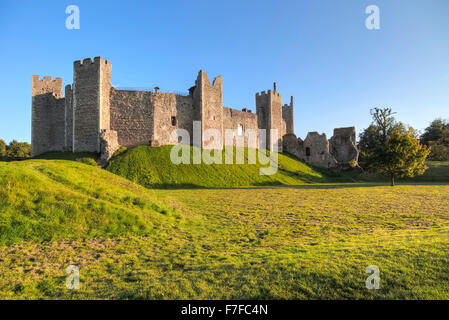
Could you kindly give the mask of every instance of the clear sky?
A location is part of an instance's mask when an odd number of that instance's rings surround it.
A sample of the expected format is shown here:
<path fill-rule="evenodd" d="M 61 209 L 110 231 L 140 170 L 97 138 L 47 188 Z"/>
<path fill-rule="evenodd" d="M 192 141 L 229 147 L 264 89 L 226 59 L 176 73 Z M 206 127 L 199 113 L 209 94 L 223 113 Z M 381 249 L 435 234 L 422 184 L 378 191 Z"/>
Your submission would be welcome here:
<path fill-rule="evenodd" d="M 204 68 L 211 80 L 220 74 L 224 78 L 224 106 L 239 109 L 247 107 L 255 111 L 255 92 L 271 89 L 274 81 L 286 104 L 292 94 L 295 100 L 295 132 L 303 139 L 308 131 L 324 132 L 330 137 L 333 128 L 356 125 L 358 133 L 370 123 L 369 110 L 374 107 L 391 107 L 396 111 L 398 119 L 422 131 L 434 117 L 449 118 L 449 0 L 309 0 L 273 1 L 251 0 L 227 1 L 205 0 L 177 1 L 61 1 L 10 1 L 0 0 L 0 137 L 7 141 L 14 139 L 31 141 L 31 75 L 36 74 L 63 78 L 64 85 L 73 82 L 73 61 L 89 57 L 102 56 L 111 61 L 113 66 L 112 83 L 118 87 L 158 87 L 168 90 L 187 91 L 193 84 L 199 70 Z M 368 30 L 365 26 L 367 5 L 377 5 L 380 9 L 380 30 Z M 67 5 L 77 5 L 80 10 L 80 30 L 68 30 L 65 25 Z"/>

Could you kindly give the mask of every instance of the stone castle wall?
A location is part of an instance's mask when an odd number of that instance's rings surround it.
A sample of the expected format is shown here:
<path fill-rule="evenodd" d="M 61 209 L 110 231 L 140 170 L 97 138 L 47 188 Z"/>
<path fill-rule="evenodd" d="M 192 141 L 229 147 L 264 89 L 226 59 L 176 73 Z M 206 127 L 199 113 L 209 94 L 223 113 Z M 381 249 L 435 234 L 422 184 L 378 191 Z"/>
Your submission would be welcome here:
<path fill-rule="evenodd" d="M 355 127 L 349 127 L 347 128 L 338 128 L 334 129 L 334 134 L 332 138 L 328 140 L 325 134 L 320 134 L 317 132 L 309 132 L 304 142 L 293 134 L 288 134 L 283 137 L 283 150 L 309 163 L 318 167 L 346 169 L 352 169 L 358 166 L 358 159 L 359 153 L 356 144 L 356 134 Z"/>
<path fill-rule="evenodd" d="M 35 74 L 32 78 L 32 142 L 31 155 L 34 156 L 47 151 L 63 151 L 65 144 L 65 99 L 62 93 L 62 78 L 53 79 L 47 75 L 42 79 Z"/>
<path fill-rule="evenodd" d="M 223 124 L 224 129 L 231 129 L 235 132 L 231 143 L 224 141 L 226 145 L 239 145 L 247 147 L 256 148 L 258 147 L 258 122 L 257 115 L 246 111 L 241 111 L 229 108 L 224 107 L 223 110 L 224 121 Z M 250 132 L 251 131 L 257 136 L 252 140 L 245 134 Z M 243 135 L 239 136 L 238 127 L 241 126 Z"/>
<path fill-rule="evenodd" d="M 117 132 L 118 144 L 123 146 L 130 147 L 141 145 L 149 145 L 153 139 L 154 117 L 154 109 L 150 99 L 150 92 L 142 91 L 125 91 L 112 88 L 110 94 L 110 129 Z"/>
<path fill-rule="evenodd" d="M 102 161 L 106 161 L 119 146 L 133 147 L 139 145 L 149 145 L 156 146 L 177 144 L 180 138 L 171 136 L 175 129 L 185 129 L 190 137 L 189 143 L 203 148 L 220 149 L 225 145 L 225 129 L 233 129 L 231 144 L 257 148 L 263 137 L 257 135 L 254 141 L 249 140 L 248 132 L 258 133 L 258 129 L 266 129 L 265 148 L 269 148 L 274 142 L 278 142 L 278 151 L 284 150 L 311 164 L 324 167 L 347 166 L 357 162 L 358 154 L 356 144 L 355 127 L 334 129 L 334 135 L 329 141 L 325 135 L 314 132 L 309 133 L 304 141 L 294 135 L 293 106 L 293 96 L 289 104 L 282 105 L 282 96 L 276 91 L 276 82 L 273 89 L 256 94 L 256 115 L 246 109 L 238 110 L 223 107 L 223 80 L 221 76 L 215 78 L 211 84 L 207 74 L 203 70 L 199 72 L 194 86 L 189 89 L 189 96 L 155 91 L 141 91 L 117 90 L 111 86 L 112 63 L 101 57 L 74 62 L 73 84 L 65 86 L 65 98 L 62 93 L 62 80 L 58 78 L 45 77 L 41 80 L 38 75 L 32 77 L 32 156 L 49 151 L 95 152 L 102 153 Z M 198 142 L 193 140 L 195 121 L 201 121 Z M 206 134 L 209 129 L 214 130 L 223 139 L 215 140 Z M 277 134 L 272 138 L 269 131 L 277 129 Z"/>
<path fill-rule="evenodd" d="M 150 100 L 154 110 L 154 139 L 152 145 L 156 146 L 163 145 L 171 145 L 179 143 L 178 139 L 172 139 L 171 135 L 174 129 L 184 129 L 189 133 L 190 139 L 189 143 L 191 143 L 193 135 L 193 99 L 192 95 L 186 96 L 170 93 L 150 92 Z"/>
<path fill-rule="evenodd" d="M 64 149 L 66 151 L 72 151 L 73 149 L 73 115 L 72 94 L 72 90 L 71 85 L 67 85 L 65 88 L 65 125 L 64 138 L 65 142 Z"/>
<path fill-rule="evenodd" d="M 222 84 L 222 77 L 220 76 L 214 79 L 213 83 L 211 84 L 208 76 L 202 69 L 198 75 L 196 82 L 195 92 L 198 92 L 200 99 L 196 101 L 200 110 L 202 130 L 202 148 L 211 149 L 223 149 L 223 140 L 216 141 L 206 135 L 208 133 L 205 131 L 210 129 L 217 130 L 221 137 L 223 137 L 223 107 Z"/>

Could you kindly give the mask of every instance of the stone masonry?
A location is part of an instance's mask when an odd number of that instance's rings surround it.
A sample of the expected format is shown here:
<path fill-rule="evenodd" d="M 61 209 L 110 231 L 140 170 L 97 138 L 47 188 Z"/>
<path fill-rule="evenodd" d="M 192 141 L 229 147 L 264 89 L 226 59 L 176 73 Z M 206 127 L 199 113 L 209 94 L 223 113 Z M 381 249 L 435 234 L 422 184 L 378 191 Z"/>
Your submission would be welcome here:
<path fill-rule="evenodd" d="M 330 141 L 316 133 L 309 133 L 304 143 L 294 135 L 293 108 L 293 96 L 288 104 L 282 105 L 282 95 L 277 92 L 276 82 L 273 89 L 256 94 L 256 115 L 246 108 L 239 110 L 223 107 L 223 80 L 221 76 L 217 77 L 211 82 L 204 71 L 200 70 L 194 85 L 186 95 L 162 92 L 156 87 L 154 91 L 118 90 L 111 85 L 112 62 L 100 57 L 73 62 L 73 84 L 65 86 L 65 97 L 62 93 L 62 79 L 36 76 L 32 76 L 32 157 L 50 151 L 64 151 L 101 153 L 102 160 L 106 162 L 120 146 L 131 147 L 142 145 L 160 146 L 165 145 L 173 145 L 179 142 L 171 133 L 176 129 L 182 129 L 188 132 L 193 145 L 194 121 L 201 121 L 201 138 L 198 146 L 202 148 L 222 149 L 227 141 L 224 141 L 225 130 L 232 129 L 232 144 L 258 148 L 263 141 L 267 147 L 277 143 L 279 151 L 285 151 L 318 166 L 332 167 L 340 163 L 348 163 L 353 160 L 357 161 L 358 152 L 355 146 L 355 129 L 336 129 L 334 136 Z M 209 135 L 211 130 L 223 138 L 216 140 Z M 266 129 L 267 135 L 257 135 L 258 129 Z M 250 130 L 256 133 L 256 139 L 248 139 Z"/>

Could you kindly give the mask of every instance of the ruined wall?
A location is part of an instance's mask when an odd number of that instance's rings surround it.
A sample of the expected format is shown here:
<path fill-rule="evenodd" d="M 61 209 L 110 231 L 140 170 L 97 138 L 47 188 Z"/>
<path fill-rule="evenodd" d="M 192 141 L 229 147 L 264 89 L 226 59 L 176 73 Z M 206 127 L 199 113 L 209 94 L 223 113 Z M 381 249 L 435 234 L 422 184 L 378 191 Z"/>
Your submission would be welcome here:
<path fill-rule="evenodd" d="M 290 154 L 295 156 L 300 159 L 305 160 L 306 160 L 304 147 L 304 143 L 301 138 L 297 138 L 295 134 L 291 133 L 287 133 L 287 134 L 283 136 L 283 151 Z"/>
<path fill-rule="evenodd" d="M 223 127 L 225 132 L 227 128 L 228 129 L 234 129 L 234 137 L 231 143 L 228 141 L 223 141 L 225 145 L 237 145 L 238 141 L 240 146 L 242 146 L 254 148 L 258 148 L 258 119 L 256 114 L 251 113 L 247 111 L 241 111 L 224 107 L 223 110 L 223 120 L 224 118 Z M 238 128 L 240 124 L 243 130 L 242 132 L 243 136 L 238 136 Z M 254 139 L 250 139 L 246 134 L 252 131 L 255 136 Z"/>
<path fill-rule="evenodd" d="M 53 79 L 47 75 L 42 79 L 37 75 L 32 75 L 32 130 L 31 137 L 32 143 L 31 152 L 31 156 L 35 156 L 48 151 L 62 151 L 65 144 L 65 99 L 62 93 L 62 78 Z"/>
<path fill-rule="evenodd" d="M 149 145 L 153 139 L 154 117 L 154 113 L 153 106 L 150 100 L 150 92 L 142 91 L 133 91 L 117 90 L 113 87 L 110 92 L 110 129 L 117 131 L 118 144 L 128 147 L 140 145 Z"/>
<path fill-rule="evenodd" d="M 193 127 L 193 99 L 192 95 L 186 96 L 170 93 L 150 92 L 150 101 L 154 109 L 154 138 L 153 145 L 169 145 L 178 143 L 178 139 L 171 139 L 171 133 L 177 129 L 183 129 L 187 130 L 191 140 L 193 135 L 192 129 Z"/>
<path fill-rule="evenodd" d="M 336 166 L 336 161 L 334 157 L 329 153 L 329 142 L 327 138 L 325 133 L 321 134 L 321 135 L 316 132 L 309 132 L 305 140 L 304 141 L 303 148 L 305 155 L 305 160 L 309 163 L 316 166 L 327 168 L 331 168 Z"/>
<path fill-rule="evenodd" d="M 222 77 L 220 76 L 215 78 L 212 84 L 211 84 L 207 75 L 203 70 L 200 70 L 196 82 L 196 86 L 194 96 L 194 102 L 196 103 L 195 108 L 199 108 L 201 116 L 202 126 L 202 147 L 208 149 L 223 149 L 223 141 L 212 141 L 205 137 L 204 132 L 209 129 L 217 129 L 223 138 L 223 107 L 222 84 Z"/>
<path fill-rule="evenodd" d="M 74 152 L 100 152 L 100 129 L 109 129 L 109 96 L 110 80 L 112 64 L 100 57 L 95 57 L 93 63 L 90 58 L 84 59 L 82 64 L 81 61 L 74 61 L 73 101 L 74 117 L 74 135 L 73 148 Z"/>
<path fill-rule="evenodd" d="M 335 158 L 341 165 L 346 164 L 353 162 L 357 163 L 359 154 L 356 144 L 356 132 L 355 127 L 348 127 L 344 128 L 335 128 L 333 136 L 330 140 L 330 151 Z"/>
<path fill-rule="evenodd" d="M 294 134 L 294 128 L 293 107 L 293 97 L 291 97 L 291 100 L 290 105 L 286 104 L 282 107 L 282 117 L 285 128 L 283 127 L 282 137 L 286 134 Z"/>
<path fill-rule="evenodd" d="M 65 151 L 72 151 L 73 145 L 73 115 L 72 96 L 72 92 L 71 85 L 67 85 L 65 88 L 65 124 L 64 122 L 65 129 L 64 133 L 65 137 L 64 148 Z"/>

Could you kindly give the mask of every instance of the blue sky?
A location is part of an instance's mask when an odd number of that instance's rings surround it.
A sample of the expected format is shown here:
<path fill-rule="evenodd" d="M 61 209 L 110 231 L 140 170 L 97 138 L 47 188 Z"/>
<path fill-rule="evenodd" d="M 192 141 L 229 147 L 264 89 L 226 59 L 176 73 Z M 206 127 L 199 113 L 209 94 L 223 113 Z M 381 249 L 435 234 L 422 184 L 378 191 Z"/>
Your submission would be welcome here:
<path fill-rule="evenodd" d="M 62 77 L 65 84 L 72 83 L 73 61 L 88 57 L 103 56 L 113 63 L 112 84 L 119 87 L 158 87 L 168 90 L 187 91 L 193 84 L 199 70 L 204 69 L 211 79 L 222 74 L 224 82 L 224 106 L 235 108 L 255 108 L 255 92 L 271 89 L 274 80 L 286 103 L 293 94 L 295 101 L 295 132 L 303 139 L 308 131 L 324 132 L 330 136 L 334 127 L 356 125 L 358 133 L 370 123 L 369 110 L 374 107 L 391 107 L 396 111 L 398 119 L 422 130 L 436 117 L 449 118 L 449 0 L 335 0 L 257 1 L 251 0 L 229 1 L 202 0 L 180 1 L 0 1 L 0 7 L 0 138 L 8 141 L 15 139 L 30 142 L 31 122 L 31 76 L 35 74 Z M 376 4 L 380 9 L 380 30 L 368 30 L 365 26 L 365 7 Z M 80 8 L 80 30 L 66 30 L 66 7 L 73 4 Z"/>

